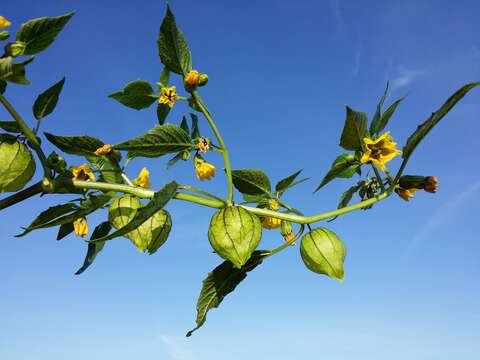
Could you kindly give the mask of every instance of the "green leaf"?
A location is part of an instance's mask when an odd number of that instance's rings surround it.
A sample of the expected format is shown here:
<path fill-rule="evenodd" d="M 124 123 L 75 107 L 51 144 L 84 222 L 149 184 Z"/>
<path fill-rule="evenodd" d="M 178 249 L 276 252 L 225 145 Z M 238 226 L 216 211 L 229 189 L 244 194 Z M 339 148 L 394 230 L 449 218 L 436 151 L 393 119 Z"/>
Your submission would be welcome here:
<path fill-rule="evenodd" d="M 275 187 L 275 191 L 278 193 L 283 193 L 295 180 L 302 170 L 300 170 L 281 180 L 277 183 Z"/>
<path fill-rule="evenodd" d="M 368 119 L 366 114 L 362 112 L 358 112 L 351 109 L 350 107 L 346 106 L 346 118 L 340 141 L 340 146 L 347 150 L 362 150 L 363 143 L 363 139 L 367 134 L 366 126 L 367 126 Z"/>
<path fill-rule="evenodd" d="M 465 85 L 458 90 L 451 96 L 447 100 L 442 106 L 429 117 L 426 121 L 417 127 L 413 134 L 409 137 L 405 146 L 404 146 L 402 155 L 404 159 L 408 159 L 418 145 L 423 139 L 456 104 L 472 89 L 479 85 L 480 85 L 480 82 L 476 82 L 474 83 L 470 83 Z"/>
<path fill-rule="evenodd" d="M 39 120 L 52 113 L 56 106 L 65 81 L 65 76 L 64 78 L 39 95 L 36 100 L 33 106 L 33 113 L 36 119 Z"/>
<path fill-rule="evenodd" d="M 159 36 L 157 41 L 158 43 L 159 55 L 162 63 L 171 71 L 181 75 L 186 75 L 192 68 L 192 63 L 191 54 L 184 36 L 182 32 L 177 27 L 174 15 L 171 11 L 169 6 L 167 6 L 167 13 L 161 25 Z"/>
<path fill-rule="evenodd" d="M 360 165 L 355 159 L 353 155 L 349 154 L 342 154 L 336 158 L 332 165 L 330 169 L 314 192 L 316 192 L 331 181 L 336 178 L 351 178 L 355 173 L 360 166 Z"/>
<path fill-rule="evenodd" d="M 174 165 L 180 160 L 183 158 L 183 152 L 179 152 L 172 158 L 167 162 L 166 168 L 167 170 L 171 168 Z"/>
<path fill-rule="evenodd" d="M 161 87 L 165 87 L 168 86 L 170 75 L 170 70 L 169 72 L 168 68 L 164 67 L 160 75 L 160 81 Z"/>
<path fill-rule="evenodd" d="M 4 58 L 0 58 L 0 79 L 6 79 L 13 74 L 13 64 L 12 59 L 11 57 L 8 57 Z"/>
<path fill-rule="evenodd" d="M 0 94 L 4 94 L 6 90 L 7 86 L 7 82 L 3 80 L 0 80 Z M 0 77 L 1 79 L 1 75 Z"/>
<path fill-rule="evenodd" d="M 8 81 L 14 83 L 24 85 L 30 84 L 30 81 L 26 77 L 26 72 L 25 67 L 34 60 L 34 56 L 22 62 L 18 63 L 13 63 L 10 57 L 0 59 L 0 79 Z"/>
<path fill-rule="evenodd" d="M 190 131 L 186 116 L 183 116 L 182 119 L 180 127 L 188 134 L 190 133 Z"/>
<path fill-rule="evenodd" d="M 163 125 L 165 122 L 171 109 L 167 104 L 162 103 L 158 103 L 157 105 L 157 109 L 156 114 L 157 112 L 157 118 L 160 125 Z"/>
<path fill-rule="evenodd" d="M 200 134 L 199 125 L 198 126 L 199 121 L 198 116 L 192 113 L 190 113 L 190 116 L 192 121 L 191 138 L 194 139 L 195 139 L 201 136 Z"/>
<path fill-rule="evenodd" d="M 244 194 L 255 195 L 266 194 L 270 194 L 271 188 L 270 180 L 266 174 L 262 171 L 258 169 L 244 169 L 240 170 L 232 170 L 232 177 L 233 183 L 237 190 Z"/>
<path fill-rule="evenodd" d="M 74 231 L 74 227 L 72 222 L 70 222 L 68 223 L 62 224 L 59 228 L 59 230 L 57 236 L 57 241 L 62 239 L 67 236 Z"/>
<path fill-rule="evenodd" d="M 110 200 L 110 197 L 105 195 L 97 196 L 91 195 L 88 199 L 82 202 L 82 206 L 79 207 L 73 203 L 69 203 L 52 207 L 43 212 L 21 233 L 14 237 L 20 237 L 25 235 L 34 230 L 42 228 L 48 228 L 57 226 L 72 222 L 79 218 L 84 217 L 102 207 Z"/>
<path fill-rule="evenodd" d="M 357 193 L 361 186 L 357 184 L 351 187 L 344 192 L 340 198 L 339 202 L 336 209 L 340 209 L 346 207 L 349 203 L 353 197 L 355 193 Z M 336 219 L 339 216 L 335 216 L 335 217 L 326 221 L 330 222 Z"/>
<path fill-rule="evenodd" d="M 86 256 L 84 262 L 82 266 L 74 275 L 79 275 L 82 273 L 92 264 L 99 252 L 103 250 L 105 242 L 97 242 L 95 243 L 89 243 Z M 112 227 L 108 221 L 107 221 L 98 225 L 95 229 L 91 236 L 90 240 L 94 240 L 107 235 L 110 231 Z"/>
<path fill-rule="evenodd" d="M 74 155 L 87 156 L 92 156 L 98 148 L 102 147 L 104 144 L 103 142 L 96 138 L 88 136 L 59 136 L 44 132 L 44 134 L 49 141 L 58 148 L 66 153 Z"/>
<path fill-rule="evenodd" d="M 141 156 L 146 157 L 158 157 L 170 153 L 174 153 L 189 149 L 193 147 L 193 145 L 190 138 L 186 132 L 178 126 L 171 124 L 166 124 L 162 125 L 158 125 L 151 129 L 145 134 L 116 145 L 113 147 L 118 150 L 125 150 L 129 151 L 129 158 Z"/>
<path fill-rule="evenodd" d="M 256 250 L 246 264 L 239 269 L 235 268 L 230 261 L 225 261 L 214 269 L 203 281 L 203 286 L 197 302 L 197 312 L 196 327 L 188 332 L 186 335 L 188 337 L 205 323 L 208 311 L 219 306 L 225 297 L 225 296 L 234 291 L 238 284 L 246 278 L 248 272 L 254 269 L 261 264 L 264 259 L 269 252 L 264 250 Z"/>
<path fill-rule="evenodd" d="M 268 204 L 268 200 L 272 198 L 272 196 L 266 194 L 256 195 L 242 194 L 243 198 L 246 203 L 262 203 L 267 202 Z"/>
<path fill-rule="evenodd" d="M 154 196 L 150 202 L 144 206 L 138 209 L 135 215 L 131 221 L 121 228 L 115 231 L 109 235 L 99 237 L 93 242 L 105 241 L 113 239 L 117 237 L 125 235 L 131 231 L 136 229 L 167 204 L 169 200 L 173 198 L 176 193 L 177 185 L 174 180 L 166 185 L 160 190 L 155 192 Z"/>
<path fill-rule="evenodd" d="M 158 97 L 151 86 L 147 81 L 143 80 L 137 80 L 127 84 L 122 91 L 114 93 L 108 96 L 118 101 L 122 104 L 130 108 L 138 110 L 144 109 L 149 107 L 158 100 Z"/>
<path fill-rule="evenodd" d="M 22 131 L 20 127 L 18 125 L 16 121 L 0 121 L 0 128 L 8 132 L 15 133 L 22 133 Z"/>
<path fill-rule="evenodd" d="M 21 25 L 21 27 L 17 33 L 16 40 L 27 44 L 23 55 L 33 55 L 42 51 L 52 44 L 56 37 L 74 14 L 75 13 L 70 13 L 56 17 L 44 17 L 31 20 Z"/>
<path fill-rule="evenodd" d="M 375 114 L 370 125 L 370 132 L 372 135 L 378 133 L 377 128 L 382 118 L 382 108 L 385 100 L 388 93 L 389 86 L 389 82 L 387 80 L 387 84 L 383 95 L 379 101 L 377 105 Z"/>
<path fill-rule="evenodd" d="M 123 184 L 123 179 L 121 175 L 122 170 L 117 163 L 114 163 L 104 156 L 90 156 L 86 158 L 101 174 L 101 180 L 108 183 L 119 184 Z"/>

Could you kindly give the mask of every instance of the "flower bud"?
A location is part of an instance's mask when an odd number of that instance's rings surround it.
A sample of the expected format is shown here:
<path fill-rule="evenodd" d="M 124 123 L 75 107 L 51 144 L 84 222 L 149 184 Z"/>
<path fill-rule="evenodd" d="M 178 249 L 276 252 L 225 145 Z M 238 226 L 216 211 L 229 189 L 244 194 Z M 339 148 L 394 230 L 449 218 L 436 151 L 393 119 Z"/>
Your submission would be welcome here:
<path fill-rule="evenodd" d="M 414 193 L 418 191 L 420 189 L 415 188 L 407 189 L 401 188 L 399 188 L 395 190 L 398 195 L 404 200 L 408 202 L 410 199 L 414 197 Z"/>
<path fill-rule="evenodd" d="M 24 52 L 26 47 L 26 44 L 22 42 L 16 42 L 10 43 L 5 46 L 5 53 L 7 56 L 16 57 L 23 55 Z"/>
<path fill-rule="evenodd" d="M 6 17 L 0 16 L 0 30 L 10 26 L 13 24 L 5 18 Z"/>
<path fill-rule="evenodd" d="M 209 79 L 207 74 L 203 73 L 201 75 L 200 73 L 199 83 L 198 81 L 198 86 L 203 86 L 207 84 Z"/>
<path fill-rule="evenodd" d="M 438 178 L 434 176 L 429 176 L 425 178 L 424 186 L 424 190 L 431 193 L 436 193 L 436 192 L 438 188 Z"/>
<path fill-rule="evenodd" d="M 262 234 L 262 230 L 260 222 L 257 216 L 251 213 L 242 207 L 238 206 L 229 206 L 220 210 L 214 214 L 211 220 L 208 232 L 208 236 L 210 243 L 217 254 L 221 257 L 233 263 L 234 267 L 241 268 L 248 260 L 260 242 Z"/>
<path fill-rule="evenodd" d="M 88 226 L 88 224 L 85 217 L 84 217 L 76 219 L 73 223 L 74 231 L 74 232 L 76 236 L 83 237 L 87 236 L 89 231 Z"/>
<path fill-rule="evenodd" d="M 190 157 L 191 155 L 189 151 L 188 150 L 184 150 L 182 153 L 182 159 L 183 161 L 187 161 Z"/>
<path fill-rule="evenodd" d="M 211 181 L 211 178 L 215 176 L 216 170 L 215 166 L 209 163 L 204 160 L 199 156 L 196 156 L 194 161 L 194 165 L 197 178 L 202 181 L 206 179 Z"/>
<path fill-rule="evenodd" d="M 426 178 L 423 176 L 405 175 L 399 178 L 399 186 L 404 189 L 409 189 L 414 188 L 419 189 L 423 189 L 425 180 Z"/>
<path fill-rule="evenodd" d="M 281 223 L 280 232 L 281 234 L 285 240 L 285 241 L 289 242 L 293 240 L 295 236 L 291 222 L 284 220 L 282 220 Z"/>
<path fill-rule="evenodd" d="M 49 167 L 58 173 L 62 173 L 65 172 L 66 168 L 66 162 L 64 158 L 60 156 L 54 151 L 48 156 L 47 160 Z"/>
<path fill-rule="evenodd" d="M 140 187 L 148 189 L 150 189 L 151 186 L 149 178 L 149 172 L 147 168 L 145 166 L 140 172 L 137 178 L 133 180 L 133 184 Z"/>
<path fill-rule="evenodd" d="M 111 153 L 112 149 L 112 147 L 110 144 L 106 144 L 96 150 L 95 153 L 95 155 L 100 156 L 104 155 L 105 156 Z"/>
<path fill-rule="evenodd" d="M 188 92 L 192 92 L 196 88 L 199 83 L 200 77 L 200 73 L 196 70 L 192 70 L 185 76 L 184 81 L 184 86 L 186 91 Z"/>

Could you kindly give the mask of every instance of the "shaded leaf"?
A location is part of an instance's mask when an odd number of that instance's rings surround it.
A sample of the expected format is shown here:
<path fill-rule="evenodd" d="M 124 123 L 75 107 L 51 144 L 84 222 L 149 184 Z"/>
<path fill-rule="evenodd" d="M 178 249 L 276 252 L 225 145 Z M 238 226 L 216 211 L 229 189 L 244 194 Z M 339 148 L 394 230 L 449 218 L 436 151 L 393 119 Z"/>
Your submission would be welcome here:
<path fill-rule="evenodd" d="M 167 162 L 166 168 L 167 170 L 169 169 L 180 160 L 183 158 L 183 152 L 179 152 L 172 158 Z"/>
<path fill-rule="evenodd" d="M 189 124 L 188 126 L 187 118 L 184 116 L 183 115 L 180 127 L 188 134 L 190 133 Z"/>
<path fill-rule="evenodd" d="M 86 159 L 101 173 L 101 180 L 108 183 L 121 184 L 123 183 L 123 179 L 121 175 L 122 171 L 118 163 L 114 163 L 104 156 L 90 156 Z"/>
<path fill-rule="evenodd" d="M 144 80 L 137 80 L 127 84 L 122 91 L 114 93 L 108 96 L 118 101 L 122 104 L 130 108 L 138 110 L 144 109 L 150 107 L 158 98 L 150 84 Z"/>
<path fill-rule="evenodd" d="M 63 88 L 65 81 L 65 76 L 64 78 L 39 95 L 36 100 L 33 106 L 33 113 L 36 119 L 39 120 L 52 113 L 56 106 L 58 101 L 59 96 Z"/>
<path fill-rule="evenodd" d="M 262 170 L 256 169 L 244 169 L 240 170 L 232 170 L 232 177 L 233 183 L 237 190 L 244 194 L 254 195 L 261 194 L 270 194 L 271 188 L 270 180 L 266 174 Z"/>
<path fill-rule="evenodd" d="M 7 82 L 3 80 L 1 80 L 0 81 L 0 94 L 4 94 L 6 90 L 7 86 Z M 0 78 L 1 79 L 1 75 Z"/>
<path fill-rule="evenodd" d="M 178 152 L 192 148 L 193 146 L 190 138 L 186 132 L 178 126 L 171 124 L 167 124 L 163 125 L 158 125 L 151 129 L 145 134 L 116 145 L 113 147 L 118 150 L 128 150 L 130 158 L 139 156 L 148 157 L 158 157 L 170 153 Z"/>
<path fill-rule="evenodd" d="M 330 169 L 314 192 L 318 191 L 320 189 L 335 178 L 351 178 L 355 173 L 360 165 L 355 159 L 353 155 L 349 154 L 342 154 L 336 158 L 332 165 Z"/>
<path fill-rule="evenodd" d="M 165 122 L 171 109 L 167 104 L 162 103 L 158 103 L 157 105 L 157 109 L 156 114 L 157 112 L 157 118 L 160 125 L 163 125 Z"/>
<path fill-rule="evenodd" d="M 340 146 L 347 150 L 362 150 L 363 143 L 363 139 L 367 134 L 366 126 L 367 126 L 368 119 L 366 114 L 362 112 L 358 112 L 351 109 L 350 107 L 346 106 L 346 118 L 343 130 L 341 135 Z"/>
<path fill-rule="evenodd" d="M 375 114 L 370 125 L 370 134 L 375 135 L 373 134 L 378 134 L 377 133 L 382 130 L 377 130 L 381 121 L 382 117 L 382 110 L 384 102 L 388 93 L 389 86 L 389 82 L 387 80 L 387 84 L 383 95 L 379 101 L 377 105 Z"/>
<path fill-rule="evenodd" d="M 46 49 L 54 41 L 56 37 L 73 15 L 75 13 L 70 13 L 56 17 L 45 17 L 34 19 L 22 24 L 16 36 L 16 40 L 25 43 L 26 46 L 24 51 L 24 55 L 32 55 L 40 52 Z"/>
<path fill-rule="evenodd" d="M 87 156 L 92 156 L 98 148 L 102 147 L 104 144 L 102 141 L 96 138 L 88 136 L 59 136 L 44 132 L 44 136 L 54 145 L 61 150 L 66 153 L 74 155 Z"/>
<path fill-rule="evenodd" d="M 389 120 L 393 114 L 400 103 L 406 97 L 401 97 L 390 105 L 382 115 L 381 120 L 376 127 L 375 132 L 377 135 L 382 131 L 383 131 L 386 126 L 387 125 Z"/>
<path fill-rule="evenodd" d="M 157 42 L 158 44 L 159 55 L 162 63 L 171 71 L 181 75 L 186 75 L 192 68 L 192 64 L 191 55 L 187 43 L 183 34 L 177 27 L 174 15 L 171 11 L 169 6 L 167 6 L 167 12 L 160 27 L 160 31 Z"/>
<path fill-rule="evenodd" d="M 105 241 L 113 239 L 117 237 L 122 236 L 137 228 L 141 225 L 167 204 L 169 200 L 175 196 L 177 188 L 177 184 L 174 180 L 166 185 L 160 190 L 155 193 L 153 199 L 149 203 L 142 207 L 137 210 L 133 219 L 126 224 L 126 225 L 115 231 L 109 235 L 102 236 L 94 240 L 94 242 Z"/>
<path fill-rule="evenodd" d="M 18 125 L 16 121 L 0 121 L 0 128 L 8 132 L 15 133 L 22 133 L 22 131 L 20 127 Z"/>
<path fill-rule="evenodd" d="M 67 236 L 74 231 L 73 223 L 69 222 L 71 223 L 66 223 L 61 225 L 59 228 L 59 229 L 56 240 L 60 240 Z"/>
<path fill-rule="evenodd" d="M 100 251 L 102 251 L 105 244 L 105 242 L 99 242 L 95 243 L 89 243 L 86 256 L 84 262 L 82 266 L 74 275 L 79 275 L 85 271 L 93 262 Z M 107 235 L 110 231 L 112 227 L 108 221 L 107 221 L 98 225 L 95 229 L 91 236 L 90 240 L 94 240 Z"/>
<path fill-rule="evenodd" d="M 470 83 L 465 85 L 458 90 L 451 96 L 447 100 L 443 105 L 428 118 L 425 122 L 418 126 L 414 132 L 408 139 L 406 144 L 403 149 L 403 153 L 402 155 L 404 159 L 408 159 L 415 149 L 422 140 L 457 103 L 459 101 L 472 89 L 479 85 L 480 85 L 480 82 L 476 82 L 474 83 Z"/>
<path fill-rule="evenodd" d="M 192 121 L 191 138 L 194 139 L 200 137 L 200 132 L 198 122 L 199 124 L 198 117 L 198 116 L 192 113 L 190 113 L 190 116 Z"/>
<path fill-rule="evenodd" d="M 340 209 L 347 206 L 352 199 L 355 193 L 357 193 L 361 186 L 357 184 L 351 187 L 344 192 L 340 198 L 339 202 L 336 209 Z M 330 222 L 334 220 L 339 216 L 335 216 L 335 217 L 327 221 Z"/>
<path fill-rule="evenodd" d="M 203 286 L 197 304 L 197 312 L 196 327 L 188 332 L 186 335 L 188 337 L 205 323 L 208 311 L 219 306 L 225 296 L 234 291 L 238 284 L 246 278 L 248 272 L 254 269 L 261 264 L 264 259 L 269 252 L 264 250 L 256 250 L 246 264 L 239 269 L 235 268 L 230 261 L 225 261 L 208 274 L 207 278 L 203 282 Z"/>

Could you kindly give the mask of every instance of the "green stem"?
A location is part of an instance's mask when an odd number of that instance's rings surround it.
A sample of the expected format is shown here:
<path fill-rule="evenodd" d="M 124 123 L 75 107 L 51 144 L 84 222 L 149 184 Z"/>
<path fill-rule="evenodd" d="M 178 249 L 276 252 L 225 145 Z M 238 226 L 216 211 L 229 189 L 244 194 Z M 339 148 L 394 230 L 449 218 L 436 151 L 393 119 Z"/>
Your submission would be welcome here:
<path fill-rule="evenodd" d="M 35 195 L 42 193 L 43 190 L 42 181 L 37 183 L 14 194 L 5 198 L 0 200 L 0 210 L 16 204 L 29 198 Z"/>
<path fill-rule="evenodd" d="M 227 202 L 223 199 L 212 194 L 207 192 L 200 189 L 195 188 L 188 185 L 178 185 L 178 189 L 180 189 L 196 193 L 207 196 L 213 199 L 226 203 Z"/>
<path fill-rule="evenodd" d="M 383 182 L 383 181 L 379 172 L 378 171 L 377 166 L 376 168 L 375 164 L 371 163 L 371 165 L 375 173 L 377 180 L 380 185 L 382 192 L 385 192 L 385 188 Z"/>
<path fill-rule="evenodd" d="M 48 165 L 48 161 L 46 157 L 41 148 L 40 142 L 36 135 L 32 131 L 26 124 L 14 108 L 2 94 L 0 94 L 0 102 L 12 116 L 20 128 L 27 139 L 30 145 L 36 153 L 42 165 L 44 172 L 44 176 L 51 179 L 51 171 Z"/>
<path fill-rule="evenodd" d="M 229 155 L 227 148 L 221 136 L 219 131 L 214 122 L 207 108 L 204 104 L 197 91 L 196 90 L 192 92 L 192 96 L 196 104 L 199 108 L 207 120 L 211 128 L 214 133 L 221 148 L 225 166 L 228 185 L 228 189 L 227 204 L 230 205 L 233 203 L 233 187 L 231 166 L 230 162 Z"/>
<path fill-rule="evenodd" d="M 277 253 L 294 244 L 303 233 L 304 231 L 305 225 L 302 224 L 299 230 L 293 239 L 289 241 L 286 241 L 285 243 L 278 247 L 270 251 L 267 257 L 271 256 Z"/>

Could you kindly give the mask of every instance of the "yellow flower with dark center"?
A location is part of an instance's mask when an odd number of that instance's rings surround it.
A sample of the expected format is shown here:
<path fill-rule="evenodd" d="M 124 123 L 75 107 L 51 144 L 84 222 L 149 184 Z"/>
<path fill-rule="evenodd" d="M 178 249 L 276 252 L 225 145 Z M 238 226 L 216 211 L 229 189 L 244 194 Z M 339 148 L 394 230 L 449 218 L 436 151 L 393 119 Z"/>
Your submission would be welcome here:
<path fill-rule="evenodd" d="M 145 166 L 140 172 L 138 176 L 133 182 L 135 185 L 144 188 L 149 189 L 151 186 L 149 178 L 149 172 L 147 168 Z"/>
<path fill-rule="evenodd" d="M 73 222 L 74 231 L 75 235 L 80 236 L 78 237 L 83 237 L 88 235 L 88 224 L 86 218 L 82 217 L 77 219 Z"/>
<path fill-rule="evenodd" d="M 83 164 L 83 165 L 76 167 L 71 167 L 70 171 L 72 172 L 74 181 L 75 180 L 90 181 L 95 179 L 94 175 L 88 164 Z"/>
<path fill-rule="evenodd" d="M 438 188 L 438 178 L 434 176 L 429 176 L 425 178 L 424 186 L 424 190 L 431 193 L 436 193 L 436 192 Z"/>
<path fill-rule="evenodd" d="M 12 25 L 10 21 L 8 21 L 5 17 L 1 16 L 0 17 L 0 30 L 1 30 Z"/>
<path fill-rule="evenodd" d="M 166 104 L 171 108 L 172 108 L 176 99 L 177 99 L 176 89 L 175 85 L 170 87 L 163 87 L 161 90 L 161 94 L 159 99 L 159 103 L 162 104 Z"/>
<path fill-rule="evenodd" d="M 396 148 L 397 143 L 395 143 L 390 135 L 390 132 L 386 132 L 377 139 L 373 140 L 369 138 L 364 138 L 365 151 L 361 159 L 361 163 L 366 163 L 370 161 L 381 168 L 382 172 L 386 170 L 385 164 L 391 160 L 396 156 L 401 154 L 401 151 Z"/>
<path fill-rule="evenodd" d="M 201 138 L 198 145 L 199 150 L 201 153 L 205 153 L 210 149 L 210 145 L 207 139 L 203 138 Z"/>
<path fill-rule="evenodd" d="M 96 150 L 95 153 L 95 155 L 99 156 L 104 155 L 108 155 L 112 150 L 112 146 L 108 144 L 106 144 Z"/>
<path fill-rule="evenodd" d="M 396 190 L 397 193 L 403 200 L 408 201 L 415 196 L 413 194 L 419 190 L 415 188 L 408 189 L 400 188 Z"/>
<path fill-rule="evenodd" d="M 195 164 L 195 169 L 197 178 L 202 181 L 206 179 L 210 180 L 211 178 L 215 176 L 216 170 L 215 166 L 207 162 L 203 161 L 200 161 Z"/>
<path fill-rule="evenodd" d="M 187 84 L 193 87 L 197 86 L 199 82 L 200 78 L 200 73 L 196 70 L 192 70 L 185 76 L 184 80 L 185 84 Z"/>

